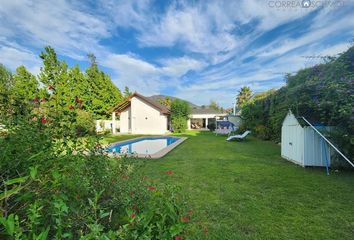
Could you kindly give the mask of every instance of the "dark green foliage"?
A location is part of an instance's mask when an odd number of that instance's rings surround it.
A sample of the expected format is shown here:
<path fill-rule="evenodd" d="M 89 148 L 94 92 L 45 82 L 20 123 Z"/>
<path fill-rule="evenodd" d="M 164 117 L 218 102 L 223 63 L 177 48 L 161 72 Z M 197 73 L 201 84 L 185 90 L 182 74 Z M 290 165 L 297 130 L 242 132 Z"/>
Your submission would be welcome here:
<path fill-rule="evenodd" d="M 2 113 L 7 112 L 10 114 L 25 114 L 32 110 L 31 105 L 33 101 L 38 101 L 45 102 L 49 96 L 54 95 L 49 102 L 45 104 L 47 108 L 56 105 L 57 110 L 61 110 L 68 109 L 69 107 L 79 103 L 79 108 L 91 114 L 95 118 L 105 118 L 109 117 L 111 108 L 118 104 L 122 101 L 122 96 L 120 90 L 114 85 L 109 76 L 99 69 L 94 56 L 90 55 L 91 64 L 84 74 L 77 65 L 70 69 L 64 61 L 59 60 L 53 48 L 47 46 L 39 56 L 43 61 L 43 65 L 39 74 L 38 79 L 26 70 L 24 66 L 18 67 L 14 75 L 2 65 L 0 63 L 0 109 Z"/>
<path fill-rule="evenodd" d="M 188 222 L 182 221 L 190 218 L 185 207 L 185 201 L 181 196 L 174 194 L 181 189 L 174 187 L 162 187 L 152 191 L 151 197 L 147 203 L 148 207 L 141 215 L 135 211 L 128 211 L 128 215 L 130 216 L 129 224 L 126 224 L 120 231 L 119 236 L 123 239 L 172 239 L 177 236 L 182 236 Z"/>
<path fill-rule="evenodd" d="M 182 213 L 182 202 L 175 201 L 180 195 L 163 184 L 156 185 L 157 191 L 152 192 L 147 189 L 147 185 L 154 185 L 152 181 L 145 181 L 137 170 L 140 165 L 135 159 L 125 157 L 113 159 L 105 155 L 97 136 L 93 135 L 94 127 L 94 117 L 106 117 L 109 113 L 109 109 L 121 100 L 121 95 L 108 76 L 98 69 L 94 56 L 90 54 L 91 64 L 84 75 L 77 66 L 68 69 L 66 63 L 57 59 L 55 51 L 47 46 L 40 56 L 44 62 L 38 80 L 23 67 L 19 67 L 14 75 L 0 64 L 0 107 L 0 239 L 35 239 L 39 240 L 52 239 L 121 239 L 122 234 L 133 239 L 155 239 L 161 236 L 161 230 L 168 230 L 171 238 L 183 232 L 185 225 L 180 224 L 179 218 Z M 142 225 L 131 226 L 131 216 L 128 212 L 141 216 L 152 216 L 152 219 L 145 219 Z M 173 206 L 174 216 L 166 220 L 172 213 L 168 211 L 159 216 L 160 209 L 151 209 L 151 206 Z M 41 88 L 39 81 L 43 84 Z"/>
<path fill-rule="evenodd" d="M 173 131 L 177 133 L 184 132 L 187 128 L 187 122 L 189 115 L 191 111 L 190 109 L 190 105 L 185 101 L 177 99 L 173 100 L 175 101 L 172 101 L 170 110 L 171 112 L 171 118 Z"/>
<path fill-rule="evenodd" d="M 98 116 L 109 117 L 111 113 L 110 109 L 122 101 L 122 95 L 119 89 L 115 87 L 109 76 L 99 69 L 97 63 L 91 59 L 91 63 L 90 67 L 86 69 L 86 76 L 89 86 L 83 94 L 87 100 L 84 103 L 86 111 L 91 112 L 94 116 Z"/>
<path fill-rule="evenodd" d="M 49 108 L 45 120 L 41 117 L 43 112 L 34 111 L 28 116 L 9 116 L 2 120 L 6 123 L 7 132 L 0 139 L 0 179 L 0 238 L 19 239 L 119 239 L 121 235 L 127 236 L 131 239 L 151 238 L 156 239 L 162 236 L 161 231 L 171 237 L 181 234 L 185 227 L 179 220 L 183 211 L 183 201 L 176 201 L 181 198 L 177 192 L 162 184 L 157 185 L 152 181 L 146 180 L 138 171 L 139 163 L 132 158 L 122 158 L 112 159 L 103 154 L 103 150 L 96 137 L 77 138 L 77 123 L 85 124 L 87 116 L 80 110 L 59 110 L 55 105 Z M 134 226 L 130 226 L 133 211 L 139 217 L 147 216 L 144 221 Z M 51 102 L 55 95 L 51 95 L 47 102 Z M 169 211 L 165 206 L 173 206 L 173 210 Z M 163 205 L 165 213 L 160 212 Z M 154 186 L 151 191 L 147 186 Z M 83 122 L 77 120 L 83 117 Z"/>
<path fill-rule="evenodd" d="M 175 117 L 171 119 L 172 123 L 173 132 L 178 133 L 184 132 L 187 128 L 187 119 L 186 119 L 182 117 Z"/>
<path fill-rule="evenodd" d="M 0 63 L 0 113 L 10 112 L 9 108 L 10 96 L 10 90 L 13 85 L 13 79 L 12 74 L 5 66 Z"/>
<path fill-rule="evenodd" d="M 77 135 L 80 136 L 84 136 L 88 134 L 93 134 L 95 130 L 95 126 L 94 119 L 91 113 L 81 110 L 80 109 L 77 113 L 76 121 L 75 128 L 76 126 Z"/>
<path fill-rule="evenodd" d="M 296 75 L 287 75 L 287 85 L 276 91 L 273 90 L 258 96 L 252 101 L 242 108 L 242 113 L 243 123 L 247 128 L 251 128 L 260 136 L 265 139 L 271 139 L 280 142 L 282 121 L 290 108 L 295 115 L 305 117 L 314 124 L 320 124 L 330 126 L 335 126 L 337 132 L 331 134 L 334 141 L 344 151 L 347 156 L 354 157 L 354 145 L 353 141 L 354 135 L 353 107 L 354 99 L 354 47 L 352 47 L 336 59 L 330 59 L 329 62 L 299 71 Z"/>

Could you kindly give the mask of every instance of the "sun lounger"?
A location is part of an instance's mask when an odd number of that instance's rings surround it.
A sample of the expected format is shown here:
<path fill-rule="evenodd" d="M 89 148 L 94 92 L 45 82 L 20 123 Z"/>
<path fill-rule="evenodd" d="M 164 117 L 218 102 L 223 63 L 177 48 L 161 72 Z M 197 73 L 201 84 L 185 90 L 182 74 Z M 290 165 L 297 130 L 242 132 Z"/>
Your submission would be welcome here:
<path fill-rule="evenodd" d="M 242 134 L 240 135 L 236 135 L 230 136 L 225 140 L 230 141 L 235 139 L 238 140 L 242 140 L 250 133 L 252 132 L 248 130 L 246 131 Z"/>

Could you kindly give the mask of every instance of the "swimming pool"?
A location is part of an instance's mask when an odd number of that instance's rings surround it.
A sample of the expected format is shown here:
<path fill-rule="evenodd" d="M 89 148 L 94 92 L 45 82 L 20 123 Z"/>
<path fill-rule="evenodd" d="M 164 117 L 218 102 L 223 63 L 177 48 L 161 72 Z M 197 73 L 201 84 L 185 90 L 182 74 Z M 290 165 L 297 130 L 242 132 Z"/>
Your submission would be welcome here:
<path fill-rule="evenodd" d="M 161 136 L 155 137 L 143 137 L 125 141 L 115 143 L 109 146 L 106 150 L 109 153 L 117 155 L 128 154 L 128 155 L 132 154 L 141 157 L 149 157 L 158 158 L 163 156 L 173 149 L 175 147 L 185 140 L 186 138 L 181 137 Z"/>

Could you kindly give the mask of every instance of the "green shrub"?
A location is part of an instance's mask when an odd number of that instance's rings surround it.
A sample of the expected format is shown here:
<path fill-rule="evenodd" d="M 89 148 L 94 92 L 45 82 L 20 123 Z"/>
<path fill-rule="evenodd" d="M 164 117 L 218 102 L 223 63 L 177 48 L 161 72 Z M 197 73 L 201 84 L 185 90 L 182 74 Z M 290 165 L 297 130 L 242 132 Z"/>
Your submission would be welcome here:
<path fill-rule="evenodd" d="M 57 112 L 48 112 L 46 117 L 35 116 L 10 118 L 5 120 L 8 131 L 5 137 L 0 139 L 0 154 L 1 179 L 5 180 L 0 182 L 0 239 L 120 239 L 123 235 L 133 239 L 140 239 L 145 236 L 154 239 L 159 239 L 169 236 L 182 235 L 187 224 L 179 220 L 183 215 L 184 203 L 182 196 L 172 187 L 163 185 L 157 186 L 151 182 L 147 182 L 138 171 L 140 164 L 134 158 L 126 158 L 112 159 L 103 154 L 103 150 L 96 137 L 77 138 L 75 121 L 76 117 L 76 111 L 69 111 Z M 131 215 L 125 215 L 133 211 L 137 215 L 143 218 L 142 223 L 131 226 Z M 157 191 L 150 190 L 152 185 L 156 186 Z"/>
<path fill-rule="evenodd" d="M 242 107 L 242 114 L 243 124 L 248 128 L 254 130 L 260 126 L 265 126 L 266 130 L 262 128 L 257 129 L 259 136 L 279 142 L 281 139 L 281 131 L 282 123 L 289 109 L 297 116 L 303 116 L 312 123 L 319 123 L 326 126 L 335 126 L 340 134 L 331 133 L 332 139 L 346 155 L 351 159 L 354 155 L 354 132 L 353 109 L 354 96 L 352 91 L 354 71 L 354 45 L 345 52 L 336 58 L 329 58 L 325 63 L 317 65 L 313 67 L 300 70 L 295 75 L 286 75 L 286 80 L 287 84 L 278 90 L 270 90 L 264 93 L 258 94 L 248 103 Z"/>
<path fill-rule="evenodd" d="M 185 118 L 181 117 L 174 117 L 172 120 L 172 124 L 173 132 L 177 133 L 181 133 L 185 131 L 187 128 L 187 120 Z"/>
<path fill-rule="evenodd" d="M 185 101 L 177 99 L 171 103 L 171 119 L 173 131 L 179 133 L 184 132 L 187 128 L 187 121 L 191 110 L 189 104 Z"/>
<path fill-rule="evenodd" d="M 78 110 L 76 120 L 76 127 L 77 135 L 79 136 L 83 136 L 89 134 L 93 134 L 95 131 L 95 125 L 93 115 L 88 112 L 82 110 Z"/>
<path fill-rule="evenodd" d="M 270 138 L 269 130 L 266 126 L 262 125 L 257 125 L 254 129 L 255 135 L 259 138 L 265 140 L 269 140 Z"/>

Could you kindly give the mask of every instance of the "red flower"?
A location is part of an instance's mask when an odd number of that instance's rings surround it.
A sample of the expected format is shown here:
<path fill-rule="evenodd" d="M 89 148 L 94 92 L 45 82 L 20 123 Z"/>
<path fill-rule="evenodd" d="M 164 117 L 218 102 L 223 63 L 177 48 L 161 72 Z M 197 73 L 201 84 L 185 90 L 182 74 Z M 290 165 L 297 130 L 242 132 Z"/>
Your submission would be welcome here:
<path fill-rule="evenodd" d="M 35 97 L 33 100 L 34 103 L 39 103 L 39 101 L 38 97 Z"/>
<path fill-rule="evenodd" d="M 51 85 L 49 85 L 48 88 L 48 90 L 55 90 L 55 88 Z"/>
<path fill-rule="evenodd" d="M 165 171 L 165 174 L 170 175 L 174 174 L 173 173 L 172 170 L 167 170 L 169 171 Z"/>
<path fill-rule="evenodd" d="M 153 191 L 157 190 L 156 189 L 156 187 L 152 186 L 148 186 L 148 190 Z"/>
<path fill-rule="evenodd" d="M 70 111 L 73 110 L 74 110 L 74 106 L 71 105 L 68 107 Z"/>
<path fill-rule="evenodd" d="M 188 216 L 182 216 L 181 219 L 182 222 L 189 222 L 190 221 L 190 217 Z"/>
<path fill-rule="evenodd" d="M 184 239 L 180 236 L 176 236 L 175 239 L 176 240 L 182 240 Z"/>
<path fill-rule="evenodd" d="M 136 216 L 136 214 L 134 213 L 133 214 L 132 212 L 131 217 L 133 220 Z"/>
<path fill-rule="evenodd" d="M 47 122 L 47 119 L 44 117 L 41 118 L 41 123 L 44 124 L 48 123 Z"/>

